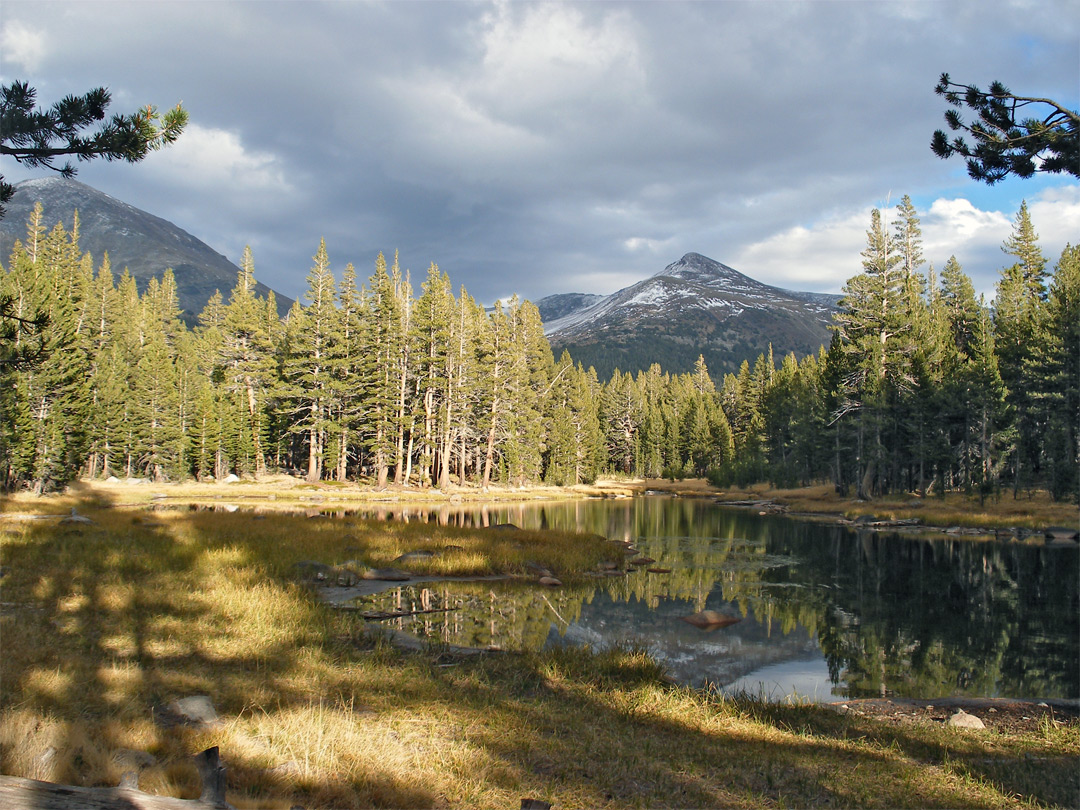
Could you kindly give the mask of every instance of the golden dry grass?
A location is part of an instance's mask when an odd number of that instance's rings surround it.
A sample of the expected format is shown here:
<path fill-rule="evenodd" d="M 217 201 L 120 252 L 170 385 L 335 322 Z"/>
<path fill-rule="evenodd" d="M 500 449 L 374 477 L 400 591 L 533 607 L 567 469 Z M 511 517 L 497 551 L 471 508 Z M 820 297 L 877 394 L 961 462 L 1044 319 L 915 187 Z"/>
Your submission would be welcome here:
<path fill-rule="evenodd" d="M 105 509 L 78 497 L 52 501 L 42 512 L 58 514 L 73 506 L 96 522 L 64 527 L 55 520 L 0 521 L 3 611 L 0 615 L 0 771 L 78 785 L 116 784 L 124 771 L 123 749 L 151 752 L 157 761 L 140 775 L 142 789 L 191 799 L 200 789 L 190 755 L 218 744 L 229 767 L 229 799 L 236 807 L 516 807 L 526 795 L 561 807 L 848 806 L 873 807 L 1006 807 L 1069 806 L 1076 797 L 1080 734 L 1075 726 L 1016 736 L 925 727 L 897 728 L 815 707 L 779 707 L 735 701 L 665 683 L 661 668 L 639 651 L 560 651 L 453 659 L 438 651 L 405 655 L 369 634 L 355 614 L 334 613 L 293 581 L 296 561 L 387 563 L 402 551 L 460 545 L 465 551 L 434 558 L 450 572 L 519 571 L 528 560 L 542 562 L 569 576 L 593 565 L 607 545 L 594 538 L 308 518 L 298 515 Z M 159 709 L 175 698 L 199 694 L 210 696 L 223 722 L 210 730 L 162 724 Z"/>

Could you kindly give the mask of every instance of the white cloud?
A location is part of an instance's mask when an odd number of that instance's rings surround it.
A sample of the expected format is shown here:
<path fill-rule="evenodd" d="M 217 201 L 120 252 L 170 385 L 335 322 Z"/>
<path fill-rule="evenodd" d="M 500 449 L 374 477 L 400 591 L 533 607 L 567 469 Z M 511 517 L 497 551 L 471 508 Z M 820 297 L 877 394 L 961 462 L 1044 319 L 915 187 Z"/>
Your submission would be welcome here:
<path fill-rule="evenodd" d="M 180 138 L 173 144 L 148 156 L 145 161 L 146 171 L 164 176 L 168 181 L 187 188 L 208 190 L 228 189 L 229 193 L 246 192 L 288 192 L 293 188 L 285 176 L 277 157 L 271 153 L 252 151 L 245 148 L 239 135 L 229 131 L 189 124 Z"/>
<path fill-rule="evenodd" d="M 847 280 L 862 271 L 860 254 L 866 243 L 866 232 L 870 222 L 869 208 L 836 213 L 809 226 L 798 225 L 751 244 L 736 252 L 728 263 L 737 270 L 758 279 L 767 279 L 769 283 L 786 288 L 815 291 L 839 291 Z"/>
<path fill-rule="evenodd" d="M 530 4 L 518 6 L 503 2 L 482 19 L 481 45 L 483 52 L 481 72 L 474 82 L 473 92 L 506 114 L 513 115 L 561 106 L 594 95 L 601 87 L 607 96 L 618 91 L 620 85 L 640 79 L 637 43 L 628 17 L 620 13 L 605 13 L 597 24 L 591 24 L 579 8 L 560 4 Z"/>
<path fill-rule="evenodd" d="M 5 66 L 14 65 L 24 73 L 35 73 L 48 50 L 44 33 L 30 28 L 18 19 L 3 24 L 0 34 L 0 57 Z"/>
<path fill-rule="evenodd" d="M 939 267 L 953 254 L 963 263 L 964 257 L 1000 245 L 1010 232 L 1012 219 L 999 211 L 985 211 L 977 208 L 967 199 L 949 199 L 939 198 L 933 202 L 927 215 L 921 218 L 924 254 Z"/>
<path fill-rule="evenodd" d="M 1080 184 L 1047 189 L 1034 200 L 1029 202 L 1029 212 L 1044 251 L 1053 266 L 1066 244 L 1080 245 Z"/>
<path fill-rule="evenodd" d="M 624 240 L 623 245 L 627 251 L 632 253 L 647 252 L 654 255 L 658 255 L 663 251 L 669 250 L 675 240 L 671 238 L 661 240 L 644 237 L 632 237 Z"/>

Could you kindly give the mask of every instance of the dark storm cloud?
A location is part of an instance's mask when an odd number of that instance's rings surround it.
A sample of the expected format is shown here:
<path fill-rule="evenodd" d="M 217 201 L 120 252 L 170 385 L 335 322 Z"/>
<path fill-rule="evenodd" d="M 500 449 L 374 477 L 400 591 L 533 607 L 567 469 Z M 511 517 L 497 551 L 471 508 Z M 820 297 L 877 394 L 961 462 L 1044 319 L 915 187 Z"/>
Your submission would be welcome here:
<path fill-rule="evenodd" d="M 184 100 L 193 123 L 179 143 L 138 166 L 85 163 L 79 179 L 182 226 L 234 259 L 251 243 L 260 279 L 291 296 L 298 296 L 321 237 L 338 269 L 351 261 L 366 276 L 377 252 L 398 250 L 417 281 L 432 260 L 482 301 L 515 292 L 534 297 L 567 290 L 608 292 L 655 272 L 687 251 L 702 252 L 772 284 L 835 291 L 858 269 L 870 209 L 911 194 L 923 215 L 929 257 L 940 267 L 953 251 L 985 291 L 1003 262 L 999 249 L 1022 195 L 1041 206 L 1035 223 L 1052 258 L 1080 224 L 1080 199 L 1075 182 L 1032 182 L 985 189 L 966 180 L 962 165 L 936 160 L 927 145 L 944 109 L 931 90 L 940 72 L 983 84 L 999 77 L 1014 88 L 1076 102 L 1078 37 L 1068 2 L 829 3 L 299 3 L 52 3 L 47 27 L 36 3 L 7 1 L 1 30 L 3 77 L 31 80 L 45 102 L 101 84 L 112 87 L 117 111 Z M 29 176 L 5 165 L 9 177 Z"/>

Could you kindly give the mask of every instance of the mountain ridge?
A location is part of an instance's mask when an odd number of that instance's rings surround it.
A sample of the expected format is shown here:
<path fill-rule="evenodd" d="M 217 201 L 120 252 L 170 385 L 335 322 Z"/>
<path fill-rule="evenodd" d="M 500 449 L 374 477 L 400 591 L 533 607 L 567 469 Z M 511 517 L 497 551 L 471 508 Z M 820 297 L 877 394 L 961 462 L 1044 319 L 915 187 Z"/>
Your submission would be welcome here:
<path fill-rule="evenodd" d="M 44 225 L 48 231 L 59 221 L 70 233 L 75 210 L 79 213 L 79 249 L 92 255 L 96 270 L 107 251 L 114 274 L 119 275 L 126 266 L 142 293 L 152 278 L 160 278 L 166 269 L 173 269 L 183 319 L 191 326 L 216 290 L 227 299 L 235 284 L 239 267 L 196 237 L 169 221 L 124 202 L 78 181 L 59 177 L 41 177 L 23 181 L 15 185 L 15 193 L 7 205 L 7 213 L 0 221 L 0 254 L 6 262 L 16 240 L 24 240 L 27 223 L 36 203 L 42 202 Z M 274 291 L 280 316 L 285 315 L 293 300 Z M 255 292 L 265 298 L 272 289 L 258 281 Z"/>
<path fill-rule="evenodd" d="M 691 370 L 699 354 L 704 357 L 711 372 L 717 375 L 736 371 L 743 360 L 752 361 L 772 345 L 775 354 L 783 355 L 793 351 L 800 356 L 812 353 L 831 339 L 827 328 L 841 296 L 787 290 L 762 283 L 730 267 L 697 253 L 689 253 L 651 276 L 614 293 L 545 322 L 545 331 L 556 353 L 564 349 L 585 366 L 593 365 L 602 378 L 616 369 L 633 372 L 659 361 L 665 371 L 680 372 Z M 549 299 L 542 299 L 537 305 L 543 317 Z"/>

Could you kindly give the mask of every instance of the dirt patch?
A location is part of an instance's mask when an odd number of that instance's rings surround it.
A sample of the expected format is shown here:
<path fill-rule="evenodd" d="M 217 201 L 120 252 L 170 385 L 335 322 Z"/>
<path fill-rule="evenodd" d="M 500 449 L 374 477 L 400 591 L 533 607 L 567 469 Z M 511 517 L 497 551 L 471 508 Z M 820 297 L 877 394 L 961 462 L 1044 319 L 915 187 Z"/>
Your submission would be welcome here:
<path fill-rule="evenodd" d="M 1080 701 L 1054 699 L 1041 701 L 1037 700 L 947 698 L 936 700 L 921 700 L 897 698 L 852 700 L 828 705 L 838 712 L 869 717 L 894 725 L 918 723 L 943 724 L 960 709 L 982 720 L 987 729 L 1007 734 L 1036 732 L 1050 724 L 1080 726 Z"/>

